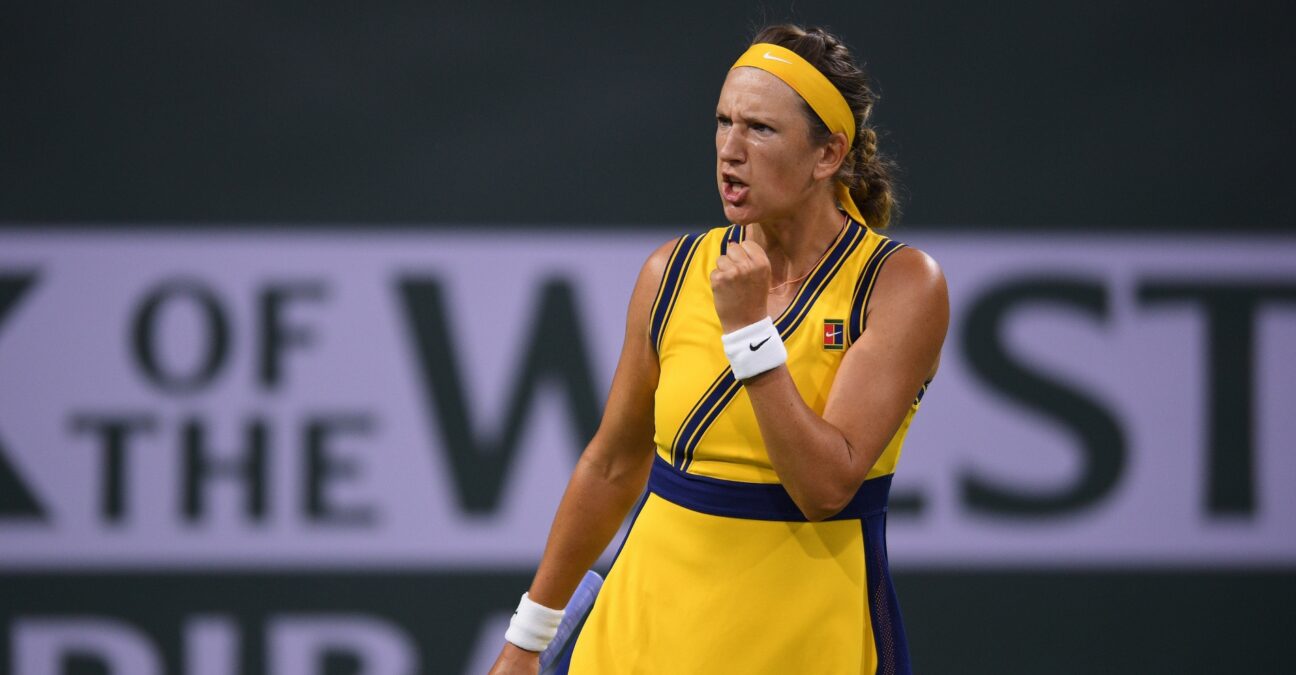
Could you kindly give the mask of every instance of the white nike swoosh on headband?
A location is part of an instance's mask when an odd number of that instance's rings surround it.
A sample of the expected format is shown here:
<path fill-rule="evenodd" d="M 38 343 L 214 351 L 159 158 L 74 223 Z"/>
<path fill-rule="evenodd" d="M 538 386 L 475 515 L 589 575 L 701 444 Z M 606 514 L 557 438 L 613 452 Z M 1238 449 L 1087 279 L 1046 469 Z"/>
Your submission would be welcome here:
<path fill-rule="evenodd" d="M 765 59 L 779 61 L 787 64 L 791 64 L 792 62 L 782 58 L 775 56 L 768 52 L 766 52 L 762 55 Z"/>

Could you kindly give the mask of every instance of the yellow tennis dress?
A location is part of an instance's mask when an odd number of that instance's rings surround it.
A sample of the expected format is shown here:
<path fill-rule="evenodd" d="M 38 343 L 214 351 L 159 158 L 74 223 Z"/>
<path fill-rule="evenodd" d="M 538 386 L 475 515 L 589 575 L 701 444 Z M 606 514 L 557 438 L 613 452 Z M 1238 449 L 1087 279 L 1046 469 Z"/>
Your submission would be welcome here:
<path fill-rule="evenodd" d="M 808 523 L 779 482 L 769 460 L 749 397 L 732 373 L 721 346 L 721 329 L 708 276 L 728 244 L 742 238 L 742 228 L 731 226 L 681 238 L 671 254 L 651 315 L 650 335 L 660 359 L 661 375 L 655 399 L 656 455 L 647 491 L 592 611 L 559 671 L 577 675 L 654 674 L 898 674 L 911 672 L 905 636 L 888 569 L 885 541 L 886 500 L 904 436 L 923 394 L 919 391 L 902 423 L 850 505 L 832 519 Z M 776 324 L 787 347 L 789 371 L 806 404 L 821 415 L 843 354 L 864 329 L 865 310 L 879 269 L 901 245 L 850 220 Z"/>

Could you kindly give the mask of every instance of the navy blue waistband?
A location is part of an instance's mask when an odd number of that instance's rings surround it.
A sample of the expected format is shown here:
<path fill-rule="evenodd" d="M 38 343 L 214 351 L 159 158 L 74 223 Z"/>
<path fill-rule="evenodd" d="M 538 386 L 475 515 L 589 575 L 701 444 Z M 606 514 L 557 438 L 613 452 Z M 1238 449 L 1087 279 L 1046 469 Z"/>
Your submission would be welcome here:
<path fill-rule="evenodd" d="M 649 478 L 648 489 L 662 498 L 689 509 L 713 515 L 760 520 L 806 522 L 805 517 L 782 485 L 732 481 L 681 472 L 657 455 Z M 885 512 L 892 478 L 888 475 L 865 481 L 847 506 L 829 520 L 860 519 Z"/>

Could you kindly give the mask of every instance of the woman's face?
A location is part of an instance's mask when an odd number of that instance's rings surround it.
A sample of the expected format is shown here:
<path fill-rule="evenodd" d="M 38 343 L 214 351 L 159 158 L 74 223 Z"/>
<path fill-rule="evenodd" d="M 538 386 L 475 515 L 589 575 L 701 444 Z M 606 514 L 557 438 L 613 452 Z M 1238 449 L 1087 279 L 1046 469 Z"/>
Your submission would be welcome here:
<path fill-rule="evenodd" d="M 798 94 L 774 75 L 752 67 L 739 67 L 730 71 L 723 86 L 717 107 L 716 145 L 717 159 L 716 178 L 726 217 L 732 223 L 775 222 L 790 219 L 813 195 L 822 182 L 815 175 L 825 148 L 812 145 L 809 126 Z"/>

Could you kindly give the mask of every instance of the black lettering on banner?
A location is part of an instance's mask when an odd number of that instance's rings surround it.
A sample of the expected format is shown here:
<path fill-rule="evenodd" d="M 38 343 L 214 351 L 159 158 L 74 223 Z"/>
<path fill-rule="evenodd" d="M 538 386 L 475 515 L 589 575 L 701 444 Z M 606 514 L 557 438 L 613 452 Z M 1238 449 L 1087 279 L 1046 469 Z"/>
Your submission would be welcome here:
<path fill-rule="evenodd" d="M 121 521 L 125 514 L 125 507 L 128 502 L 126 477 L 127 457 L 131 437 L 138 432 L 153 432 L 157 422 L 151 415 L 141 415 L 95 416 L 87 415 L 75 416 L 72 421 L 73 431 L 80 433 L 94 433 L 99 436 L 103 459 L 101 494 L 100 499 L 100 516 L 104 521 L 116 523 Z"/>
<path fill-rule="evenodd" d="M 417 349 L 416 354 L 429 402 L 429 421 L 436 420 L 454 473 L 460 504 L 468 513 L 489 513 L 496 509 L 519 442 L 524 423 L 540 385 L 551 380 L 563 389 L 577 436 L 587 441 L 595 433 L 601 412 L 601 399 L 595 395 L 594 379 L 573 289 L 567 280 L 549 279 L 542 285 L 530 335 L 530 344 L 511 392 L 504 419 L 495 426 L 501 433 L 480 437 L 474 435 L 474 417 L 466 401 L 460 370 L 461 359 L 453 341 L 441 284 L 435 279 L 404 277 L 399 280 L 399 288 Z"/>
<path fill-rule="evenodd" d="M 1203 311 L 1208 333 L 1207 358 L 1209 377 L 1208 391 L 1210 412 L 1208 426 L 1206 510 L 1212 515 L 1249 516 L 1256 512 L 1254 442 L 1254 388 L 1256 316 L 1262 305 L 1270 303 L 1296 303 L 1296 280 L 1255 282 L 1188 280 L 1142 280 L 1138 289 L 1139 302 L 1148 306 L 1187 302 L 1199 304 Z"/>
<path fill-rule="evenodd" d="M 280 384 L 283 376 L 283 355 L 287 348 L 309 346 L 313 341 L 315 335 L 299 324 L 287 324 L 284 319 L 285 307 L 291 301 L 299 300 L 320 301 L 325 297 L 325 286 L 319 282 L 271 284 L 259 296 L 259 310 L 261 325 L 259 380 L 263 388 L 270 389 Z"/>
<path fill-rule="evenodd" d="M 17 471 L 6 458 L 8 451 L 0 437 L 0 519 L 20 518 L 45 520 L 46 516 L 45 510 Z M 19 300 L 30 288 L 37 278 L 33 273 L 23 275 L 0 275 L 0 328 L 4 323 L 6 318 L 17 305 Z"/>
<path fill-rule="evenodd" d="M 1068 384 L 1051 379 L 1021 361 L 1007 350 L 1003 329 L 1011 315 L 1031 306 L 1048 305 L 1076 310 L 1101 321 L 1107 318 L 1109 297 L 1099 282 L 1048 276 L 1014 279 L 987 291 L 974 302 L 963 325 L 963 347 L 969 367 L 984 383 L 1022 406 L 1071 429 L 1080 442 L 1082 472 L 1071 485 L 1051 493 L 1014 488 L 966 472 L 961 478 L 965 502 L 970 509 L 1002 516 L 1045 517 L 1071 513 L 1096 504 L 1114 488 L 1120 477 L 1127 446 L 1124 434 L 1113 413 L 1094 398 Z"/>
<path fill-rule="evenodd" d="M 211 384 L 224 362 L 229 350 L 230 334 L 229 322 L 218 298 L 210 288 L 196 280 L 179 279 L 165 282 L 149 293 L 134 314 L 132 333 L 133 353 L 136 363 L 150 383 L 165 391 L 173 393 L 186 393 L 196 391 Z M 202 312 L 206 333 L 204 357 L 192 372 L 182 373 L 164 369 L 158 354 L 158 321 L 161 310 L 169 302 L 182 300 L 195 304 Z"/>
<path fill-rule="evenodd" d="M 908 491 L 893 489 L 888 500 L 888 514 L 892 517 L 917 517 L 922 515 L 927 504 L 925 497 L 922 493 L 915 489 Z"/>
<path fill-rule="evenodd" d="M 312 416 L 305 429 L 305 511 L 313 520 L 333 525 L 360 526 L 371 524 L 375 518 L 372 507 L 358 506 L 344 509 L 328 501 L 328 486 L 345 478 L 353 477 L 359 472 L 356 464 L 333 454 L 331 440 L 343 434 L 368 434 L 373 426 L 372 421 L 367 415 Z"/>
<path fill-rule="evenodd" d="M 265 419 L 255 418 L 246 423 L 246 439 L 241 459 L 214 457 L 207 440 L 207 427 L 200 419 L 190 418 L 180 425 L 184 459 L 182 500 L 185 518 L 192 523 L 204 517 L 204 487 L 214 478 L 224 478 L 244 483 L 245 511 L 250 521 L 264 521 L 266 513 L 267 464 L 269 429 Z"/>

